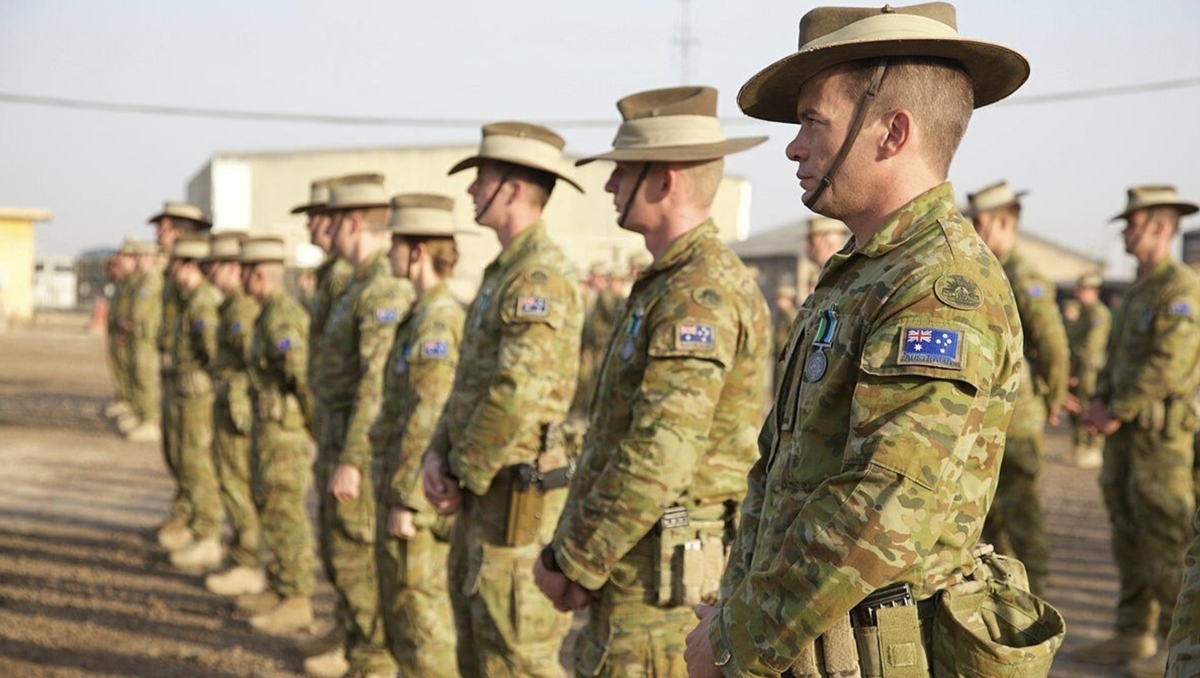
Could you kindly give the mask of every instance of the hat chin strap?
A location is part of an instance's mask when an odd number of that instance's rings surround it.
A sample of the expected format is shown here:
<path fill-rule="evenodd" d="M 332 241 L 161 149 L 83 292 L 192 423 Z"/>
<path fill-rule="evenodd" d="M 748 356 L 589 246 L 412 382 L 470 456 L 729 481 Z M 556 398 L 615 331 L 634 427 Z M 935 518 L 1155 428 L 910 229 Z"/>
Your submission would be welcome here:
<path fill-rule="evenodd" d="M 860 98 L 846 138 L 833 161 L 810 197 L 804 201 L 805 206 L 815 212 L 815 206 L 827 188 L 833 184 L 833 177 L 848 155 L 865 121 L 866 116 L 877 94 L 887 67 L 888 59 L 886 57 L 880 59 L 874 71 L 870 85 Z"/>
<path fill-rule="evenodd" d="M 646 161 L 638 175 L 629 198 L 618 220 L 618 226 L 623 227 L 631 209 L 637 199 L 637 195 L 640 188 L 647 176 L 653 161 Z"/>
<path fill-rule="evenodd" d="M 489 211 L 500 191 L 510 178 L 508 172 L 503 172 L 501 176 L 496 188 L 481 208 L 478 209 L 475 214 L 475 221 L 480 222 L 481 218 Z"/>

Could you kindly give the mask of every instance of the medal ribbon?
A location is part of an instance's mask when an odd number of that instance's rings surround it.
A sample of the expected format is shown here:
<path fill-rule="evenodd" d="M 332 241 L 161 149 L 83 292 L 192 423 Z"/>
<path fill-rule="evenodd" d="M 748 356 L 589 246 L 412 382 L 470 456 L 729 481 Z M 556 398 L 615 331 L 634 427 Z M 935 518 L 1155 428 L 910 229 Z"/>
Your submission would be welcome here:
<path fill-rule="evenodd" d="M 814 338 L 812 346 L 820 350 L 831 347 L 838 323 L 837 311 L 831 309 L 821 310 L 821 317 Z"/>

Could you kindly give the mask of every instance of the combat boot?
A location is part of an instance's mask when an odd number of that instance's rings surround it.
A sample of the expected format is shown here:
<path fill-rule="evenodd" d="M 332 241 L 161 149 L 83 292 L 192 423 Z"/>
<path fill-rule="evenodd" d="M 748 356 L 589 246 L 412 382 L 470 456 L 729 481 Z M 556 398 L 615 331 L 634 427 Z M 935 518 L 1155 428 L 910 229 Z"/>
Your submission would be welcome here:
<path fill-rule="evenodd" d="M 1103 455 L 1101 447 L 1084 447 L 1075 458 L 1075 464 L 1078 468 L 1091 469 L 1100 468 L 1102 464 Z"/>
<path fill-rule="evenodd" d="M 126 435 L 131 431 L 138 427 L 143 423 L 137 415 L 131 412 L 127 413 L 119 417 L 114 422 L 119 433 Z"/>
<path fill-rule="evenodd" d="M 197 574 L 211 571 L 219 568 L 223 560 L 223 550 L 219 537 L 213 536 L 195 542 L 187 547 L 171 552 L 170 557 L 171 564 L 178 569 L 187 573 Z"/>
<path fill-rule="evenodd" d="M 237 615 L 246 618 L 252 617 L 269 611 L 278 606 L 282 599 L 273 590 L 266 590 L 257 594 L 250 594 L 239 596 L 236 601 Z"/>
<path fill-rule="evenodd" d="M 267 582 L 265 574 L 261 569 L 239 566 L 235 566 L 222 572 L 209 575 L 205 582 L 206 589 L 215 594 L 229 597 L 261 593 L 266 589 Z"/>
<path fill-rule="evenodd" d="M 175 551 L 190 546 L 195 540 L 195 536 L 182 518 L 172 517 L 157 531 L 157 540 L 160 546 L 170 551 Z"/>
<path fill-rule="evenodd" d="M 1166 670 L 1169 653 L 1167 647 L 1161 647 L 1158 652 L 1148 658 L 1131 661 L 1128 668 L 1129 674 L 1132 678 L 1162 678 L 1166 674 Z"/>
<path fill-rule="evenodd" d="M 344 648 L 339 647 L 323 654 L 308 658 L 304 663 L 305 672 L 314 678 L 342 678 L 348 674 L 350 667 L 345 657 Z"/>
<path fill-rule="evenodd" d="M 1113 636 L 1085 646 L 1076 651 L 1075 658 L 1084 663 L 1115 665 L 1151 657 L 1157 652 L 1158 648 L 1154 636 L 1148 633 L 1119 632 Z"/>
<path fill-rule="evenodd" d="M 296 647 L 301 654 L 306 657 L 314 657 L 328 652 L 335 649 L 344 648 L 346 636 L 344 627 L 336 622 L 328 631 L 320 635 L 303 639 L 297 642 Z"/>
<path fill-rule="evenodd" d="M 161 441 L 161 431 L 159 426 L 153 423 L 147 422 L 141 422 L 135 427 L 124 432 L 126 440 L 136 443 L 156 443 Z"/>
<path fill-rule="evenodd" d="M 121 401 L 115 401 L 104 408 L 103 413 L 106 419 L 114 420 L 132 411 L 128 403 Z"/>
<path fill-rule="evenodd" d="M 297 596 L 283 599 L 273 610 L 251 617 L 248 622 L 254 630 L 268 635 L 279 636 L 288 635 L 308 630 L 313 622 L 313 615 L 311 600 L 308 596 Z"/>

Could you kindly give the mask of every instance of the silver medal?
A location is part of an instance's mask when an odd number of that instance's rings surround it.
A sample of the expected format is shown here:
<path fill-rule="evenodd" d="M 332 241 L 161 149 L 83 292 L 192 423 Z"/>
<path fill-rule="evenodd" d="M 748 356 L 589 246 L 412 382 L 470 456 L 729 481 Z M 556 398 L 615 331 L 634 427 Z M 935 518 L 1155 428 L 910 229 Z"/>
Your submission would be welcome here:
<path fill-rule="evenodd" d="M 635 347 L 632 338 L 628 338 L 622 346 L 619 353 L 620 357 L 627 362 L 633 355 Z"/>
<path fill-rule="evenodd" d="M 809 357 L 804 369 L 804 375 L 806 380 L 810 382 L 817 382 L 822 378 L 826 371 L 828 364 L 828 359 L 823 351 L 819 350 Z"/>

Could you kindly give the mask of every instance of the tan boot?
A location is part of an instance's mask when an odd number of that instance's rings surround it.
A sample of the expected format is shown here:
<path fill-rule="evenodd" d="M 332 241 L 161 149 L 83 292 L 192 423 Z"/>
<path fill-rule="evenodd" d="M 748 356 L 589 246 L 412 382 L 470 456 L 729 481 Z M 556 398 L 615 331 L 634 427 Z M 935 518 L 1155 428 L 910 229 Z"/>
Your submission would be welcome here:
<path fill-rule="evenodd" d="M 1144 659 L 1154 656 L 1158 649 L 1157 643 L 1153 635 L 1146 633 L 1132 633 L 1120 632 L 1111 637 L 1083 647 L 1076 651 L 1075 658 L 1083 663 L 1115 665 L 1124 663 L 1134 660 Z"/>
<path fill-rule="evenodd" d="M 229 597 L 261 593 L 266 589 L 267 581 L 263 569 L 235 566 L 222 572 L 209 575 L 206 579 L 205 585 L 207 590 L 216 594 Z"/>
<path fill-rule="evenodd" d="M 279 636 L 288 635 L 308 630 L 311 626 L 313 621 L 313 614 L 310 597 L 304 596 L 297 596 L 285 599 L 273 609 L 267 612 L 251 617 L 248 622 L 254 630 L 268 635 Z"/>
<path fill-rule="evenodd" d="M 338 647 L 323 654 L 308 658 L 304 663 L 305 672 L 314 678 L 341 678 L 349 673 L 350 666 L 345 657 L 344 648 Z"/>
<path fill-rule="evenodd" d="M 1162 678 L 1165 676 L 1169 652 L 1166 647 L 1161 647 L 1158 652 L 1149 658 L 1134 660 L 1129 663 L 1129 675 L 1133 678 Z"/>
<path fill-rule="evenodd" d="M 1102 448 L 1098 447 L 1091 447 L 1087 448 L 1083 448 L 1080 454 L 1076 456 L 1075 464 L 1078 468 L 1091 469 L 1099 468 L 1102 466 L 1103 456 Z"/>
<path fill-rule="evenodd" d="M 159 545 L 168 550 L 175 551 L 191 545 L 195 540 L 195 536 L 186 523 L 182 518 L 173 517 L 158 530 L 157 539 Z"/>
<path fill-rule="evenodd" d="M 160 428 L 157 424 L 149 422 L 141 422 L 135 427 L 123 432 L 126 438 L 129 442 L 140 443 L 157 443 L 161 441 L 161 432 Z"/>
<path fill-rule="evenodd" d="M 237 614 L 242 617 L 247 618 L 267 612 L 278 606 L 282 599 L 273 590 L 266 590 L 257 594 L 249 594 L 238 597 L 236 601 Z"/>
<path fill-rule="evenodd" d="M 114 401 L 104 408 L 103 413 L 106 419 L 114 420 L 132 411 L 128 403 L 121 401 Z"/>
<path fill-rule="evenodd" d="M 306 657 L 312 657 L 327 653 L 332 650 L 344 647 L 346 637 L 344 628 L 341 624 L 335 623 L 326 632 L 319 635 L 305 638 L 297 642 L 296 647 L 301 654 Z"/>
<path fill-rule="evenodd" d="M 172 552 L 170 556 L 170 561 L 173 566 L 184 572 L 198 574 L 215 570 L 221 566 L 224 554 L 220 540 L 216 535 L 196 541 L 191 545 Z"/>

